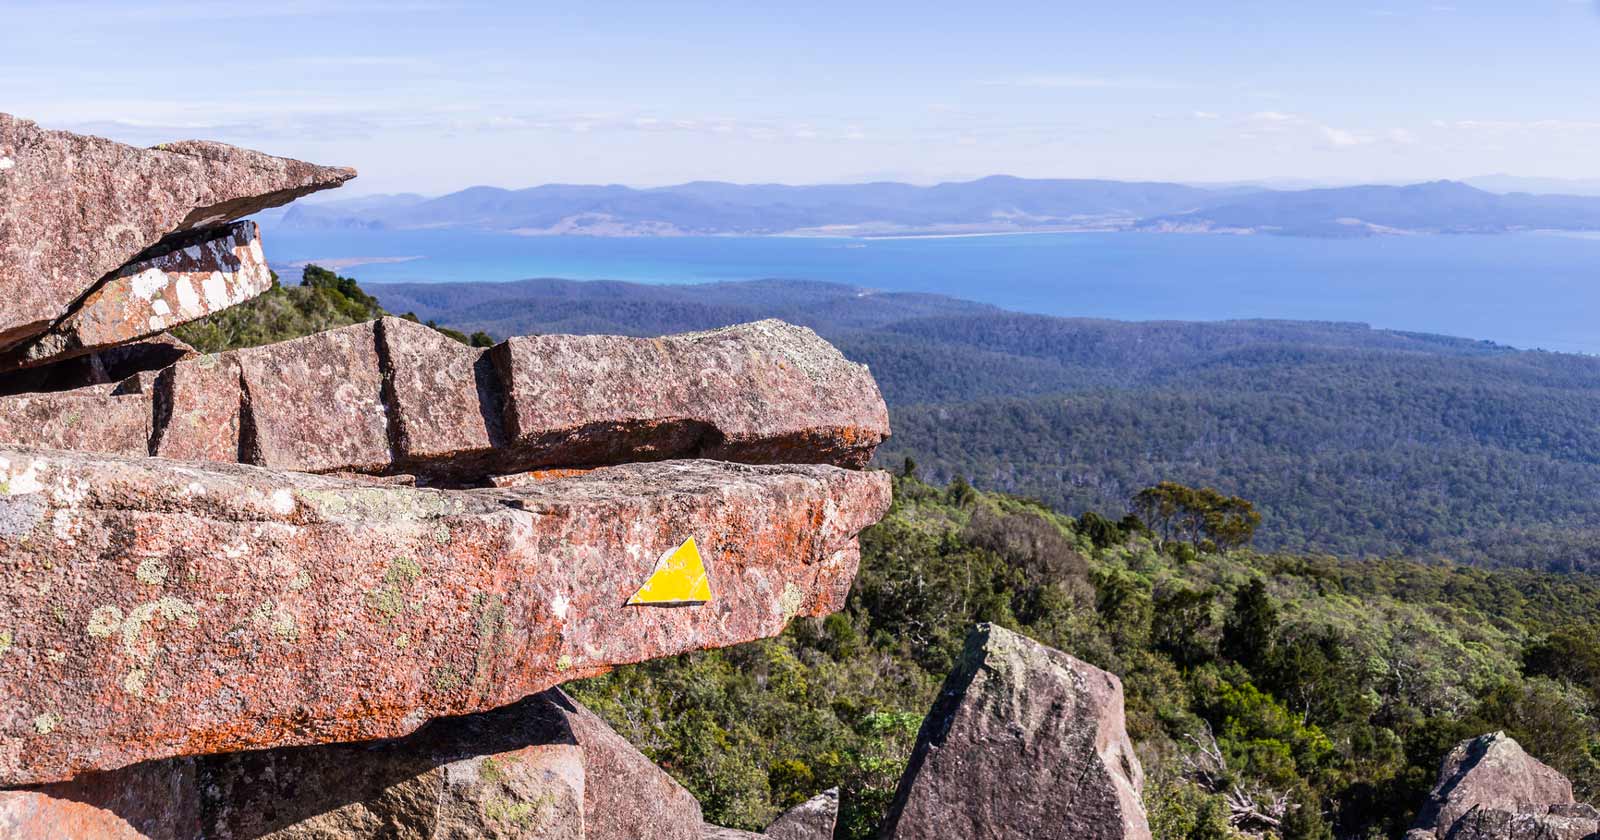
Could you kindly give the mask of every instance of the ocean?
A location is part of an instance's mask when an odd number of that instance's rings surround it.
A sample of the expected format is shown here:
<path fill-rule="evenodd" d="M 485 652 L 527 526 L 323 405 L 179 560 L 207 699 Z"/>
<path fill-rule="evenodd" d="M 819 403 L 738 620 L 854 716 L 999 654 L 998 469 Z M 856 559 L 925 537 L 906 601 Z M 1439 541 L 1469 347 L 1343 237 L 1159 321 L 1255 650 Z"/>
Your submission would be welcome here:
<path fill-rule="evenodd" d="M 1389 237 L 1337 240 L 1265 236 L 1091 233 L 884 239 L 753 237 L 611 238 L 537 237 L 451 230 L 399 231 L 278 231 L 264 229 L 266 252 L 282 274 L 299 261 L 321 262 L 365 283 L 401 282 L 502 281 L 539 277 L 681 283 L 777 278 L 825 280 L 885 290 L 937 293 L 1034 313 L 1133 320 L 1271 318 L 1365 322 L 1380 327 L 1484 339 L 1523 348 L 1600 354 L 1600 239 L 1548 234 Z"/>

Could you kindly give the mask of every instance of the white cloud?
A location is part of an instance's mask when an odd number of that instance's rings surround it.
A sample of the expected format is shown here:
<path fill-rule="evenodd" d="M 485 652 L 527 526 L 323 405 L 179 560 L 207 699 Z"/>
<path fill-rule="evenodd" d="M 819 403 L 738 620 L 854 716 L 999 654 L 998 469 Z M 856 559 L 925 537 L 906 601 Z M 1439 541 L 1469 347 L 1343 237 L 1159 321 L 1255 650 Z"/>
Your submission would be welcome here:
<path fill-rule="evenodd" d="M 1365 145 L 1374 142 L 1374 138 L 1366 134 L 1322 125 L 1321 130 L 1325 138 L 1333 145 L 1343 147 Z"/>

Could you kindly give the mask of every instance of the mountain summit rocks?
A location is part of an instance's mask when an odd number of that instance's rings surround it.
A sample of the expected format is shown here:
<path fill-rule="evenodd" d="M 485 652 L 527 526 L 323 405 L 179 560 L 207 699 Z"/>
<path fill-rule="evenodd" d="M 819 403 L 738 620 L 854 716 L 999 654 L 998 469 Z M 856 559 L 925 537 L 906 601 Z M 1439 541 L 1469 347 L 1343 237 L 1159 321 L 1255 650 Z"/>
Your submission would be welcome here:
<path fill-rule="evenodd" d="M 260 347 L 202 356 L 162 331 L 261 295 L 273 282 L 255 223 L 237 219 L 347 181 L 355 173 L 194 140 L 143 150 L 0 115 L 0 565 L 0 835 L 28 838 L 358 838 L 386 832 L 417 836 L 699 840 L 705 826 L 695 797 L 554 686 L 622 665 L 777 636 L 796 616 L 822 616 L 842 608 L 860 559 L 858 535 L 890 507 L 889 475 L 862 469 L 889 432 L 887 409 L 871 375 L 809 330 L 773 320 L 661 339 L 573 336 L 516 337 L 491 349 L 465 347 L 411 320 L 388 318 Z M 773 835 L 830 834 L 836 801 L 790 815 Z M 652 583 L 676 568 L 684 586 Z"/>
<path fill-rule="evenodd" d="M 184 141 L 143 149 L 95 137 L 42 129 L 31 121 L 0 113 L 0 303 L 0 351 L 43 333 L 106 278 L 170 236 L 223 225 L 263 209 L 279 206 L 309 193 L 338 186 L 356 176 L 353 169 L 319 166 L 210 142 Z"/>

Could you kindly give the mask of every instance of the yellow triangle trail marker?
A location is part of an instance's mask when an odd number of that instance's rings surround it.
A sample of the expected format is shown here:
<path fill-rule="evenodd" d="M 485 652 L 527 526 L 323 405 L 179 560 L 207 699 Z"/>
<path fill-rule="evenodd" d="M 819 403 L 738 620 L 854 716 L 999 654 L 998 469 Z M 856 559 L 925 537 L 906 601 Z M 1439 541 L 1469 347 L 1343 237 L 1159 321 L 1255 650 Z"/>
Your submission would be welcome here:
<path fill-rule="evenodd" d="M 627 605 L 652 605 L 665 606 L 707 603 L 711 597 L 708 576 L 694 540 L 691 536 L 678 547 L 663 554 L 646 583 L 627 601 Z"/>

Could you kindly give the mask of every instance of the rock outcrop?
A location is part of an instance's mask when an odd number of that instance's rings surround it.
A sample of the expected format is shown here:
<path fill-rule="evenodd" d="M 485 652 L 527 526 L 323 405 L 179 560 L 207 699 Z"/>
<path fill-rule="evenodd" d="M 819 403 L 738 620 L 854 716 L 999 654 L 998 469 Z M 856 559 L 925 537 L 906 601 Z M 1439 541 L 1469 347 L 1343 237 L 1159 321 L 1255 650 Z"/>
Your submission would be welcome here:
<path fill-rule="evenodd" d="M 154 840 L 360 840 L 373 837 L 538 838 L 542 840 L 700 840 L 701 810 L 695 798 L 581 705 L 556 688 L 489 712 L 436 720 L 406 738 L 169 759 L 24 790 L 0 791 L 0 835 L 17 840 L 121 837 Z"/>
<path fill-rule="evenodd" d="M 751 463 L 826 463 L 859 468 L 888 434 L 887 409 L 868 370 L 847 360 L 810 330 L 770 321 L 663 339 L 578 336 L 515 337 L 491 350 L 465 347 L 422 325 L 399 318 L 386 318 L 293 340 L 182 362 L 127 389 L 149 392 L 150 417 L 143 426 L 147 454 L 186 459 L 244 463 L 314 473 L 413 474 L 443 484 L 476 483 L 493 476 L 549 468 L 587 467 L 678 458 L 704 458 Z M 0 426 L 0 443 L 133 455 L 123 438 L 76 437 L 69 446 L 58 429 L 29 422 Z M 87 389 L 57 398 L 105 399 L 102 390 Z"/>
<path fill-rule="evenodd" d="M 0 351 L 44 333 L 107 278 L 172 235 L 213 228 L 316 191 L 338 186 L 356 175 L 353 170 L 313 165 L 210 142 L 186 141 L 142 149 L 99 138 L 41 129 L 35 123 L 0 113 L 0 307 Z"/>
<path fill-rule="evenodd" d="M 859 560 L 855 535 L 887 510 L 888 476 L 821 466 L 743 466 L 703 460 L 624 465 L 504 490 L 438 491 L 255 469 L 0 448 L 0 553 L 8 563 L 0 594 L 7 648 L 0 661 L 0 786 L 50 781 L 161 757 L 401 735 L 432 717 L 485 710 L 554 685 L 621 664 L 776 635 L 795 615 L 823 615 L 841 607 Z M 692 538 L 705 560 L 710 602 L 685 610 L 624 605 L 664 557 Z"/>
<path fill-rule="evenodd" d="M 1575 803 L 1571 782 L 1557 771 L 1528 755 L 1516 741 L 1500 731 L 1461 743 L 1445 756 L 1438 781 L 1421 810 L 1410 834 L 1412 840 L 1504 840 L 1508 838 L 1581 838 L 1600 831 L 1600 822 L 1593 808 Z"/>
<path fill-rule="evenodd" d="M 1147 840 L 1151 835 L 1141 800 L 1143 773 L 1125 731 L 1122 686 L 1116 677 L 998 626 L 986 623 L 970 633 L 961 658 L 924 723 L 881 835 L 894 840 L 931 840 L 1029 837 L 1038 840 L 1100 838 Z"/>
<path fill-rule="evenodd" d="M 30 367 L 77 356 L 159 334 L 167 328 L 192 321 L 261 295 L 271 287 L 272 277 L 261 248 L 258 229 L 254 222 L 241 222 L 221 228 L 209 228 L 169 240 L 111 275 L 45 334 L 17 348 L 0 361 L 0 367 Z"/>
<path fill-rule="evenodd" d="M 774 840 L 830 840 L 834 836 L 839 810 L 839 788 L 832 788 L 787 811 L 766 828 L 763 833 Z"/>
<path fill-rule="evenodd" d="M 343 182 L 355 174 L 200 141 L 137 149 L 0 115 L 0 564 L 0 836 L 187 840 L 191 838 L 528 837 L 568 840 L 698 840 L 706 828 L 694 797 L 556 686 L 625 664 L 775 636 L 796 616 L 820 616 L 842 607 L 859 560 L 858 534 L 889 507 L 888 475 L 860 471 L 889 430 L 887 411 L 871 375 L 808 330 L 773 321 L 662 339 L 561 336 L 514 338 L 492 349 L 464 347 L 413 321 L 389 318 L 261 347 L 203 356 L 162 331 L 250 299 L 272 285 L 257 226 L 237 218 Z M 774 823 L 769 836 L 790 840 L 831 836 L 837 796 L 812 801 Z"/>
<path fill-rule="evenodd" d="M 831 840 L 835 832 L 839 807 L 839 789 L 833 788 L 818 795 L 783 813 L 760 833 L 722 827 L 706 824 L 700 836 L 704 840 L 808 840 Z"/>

